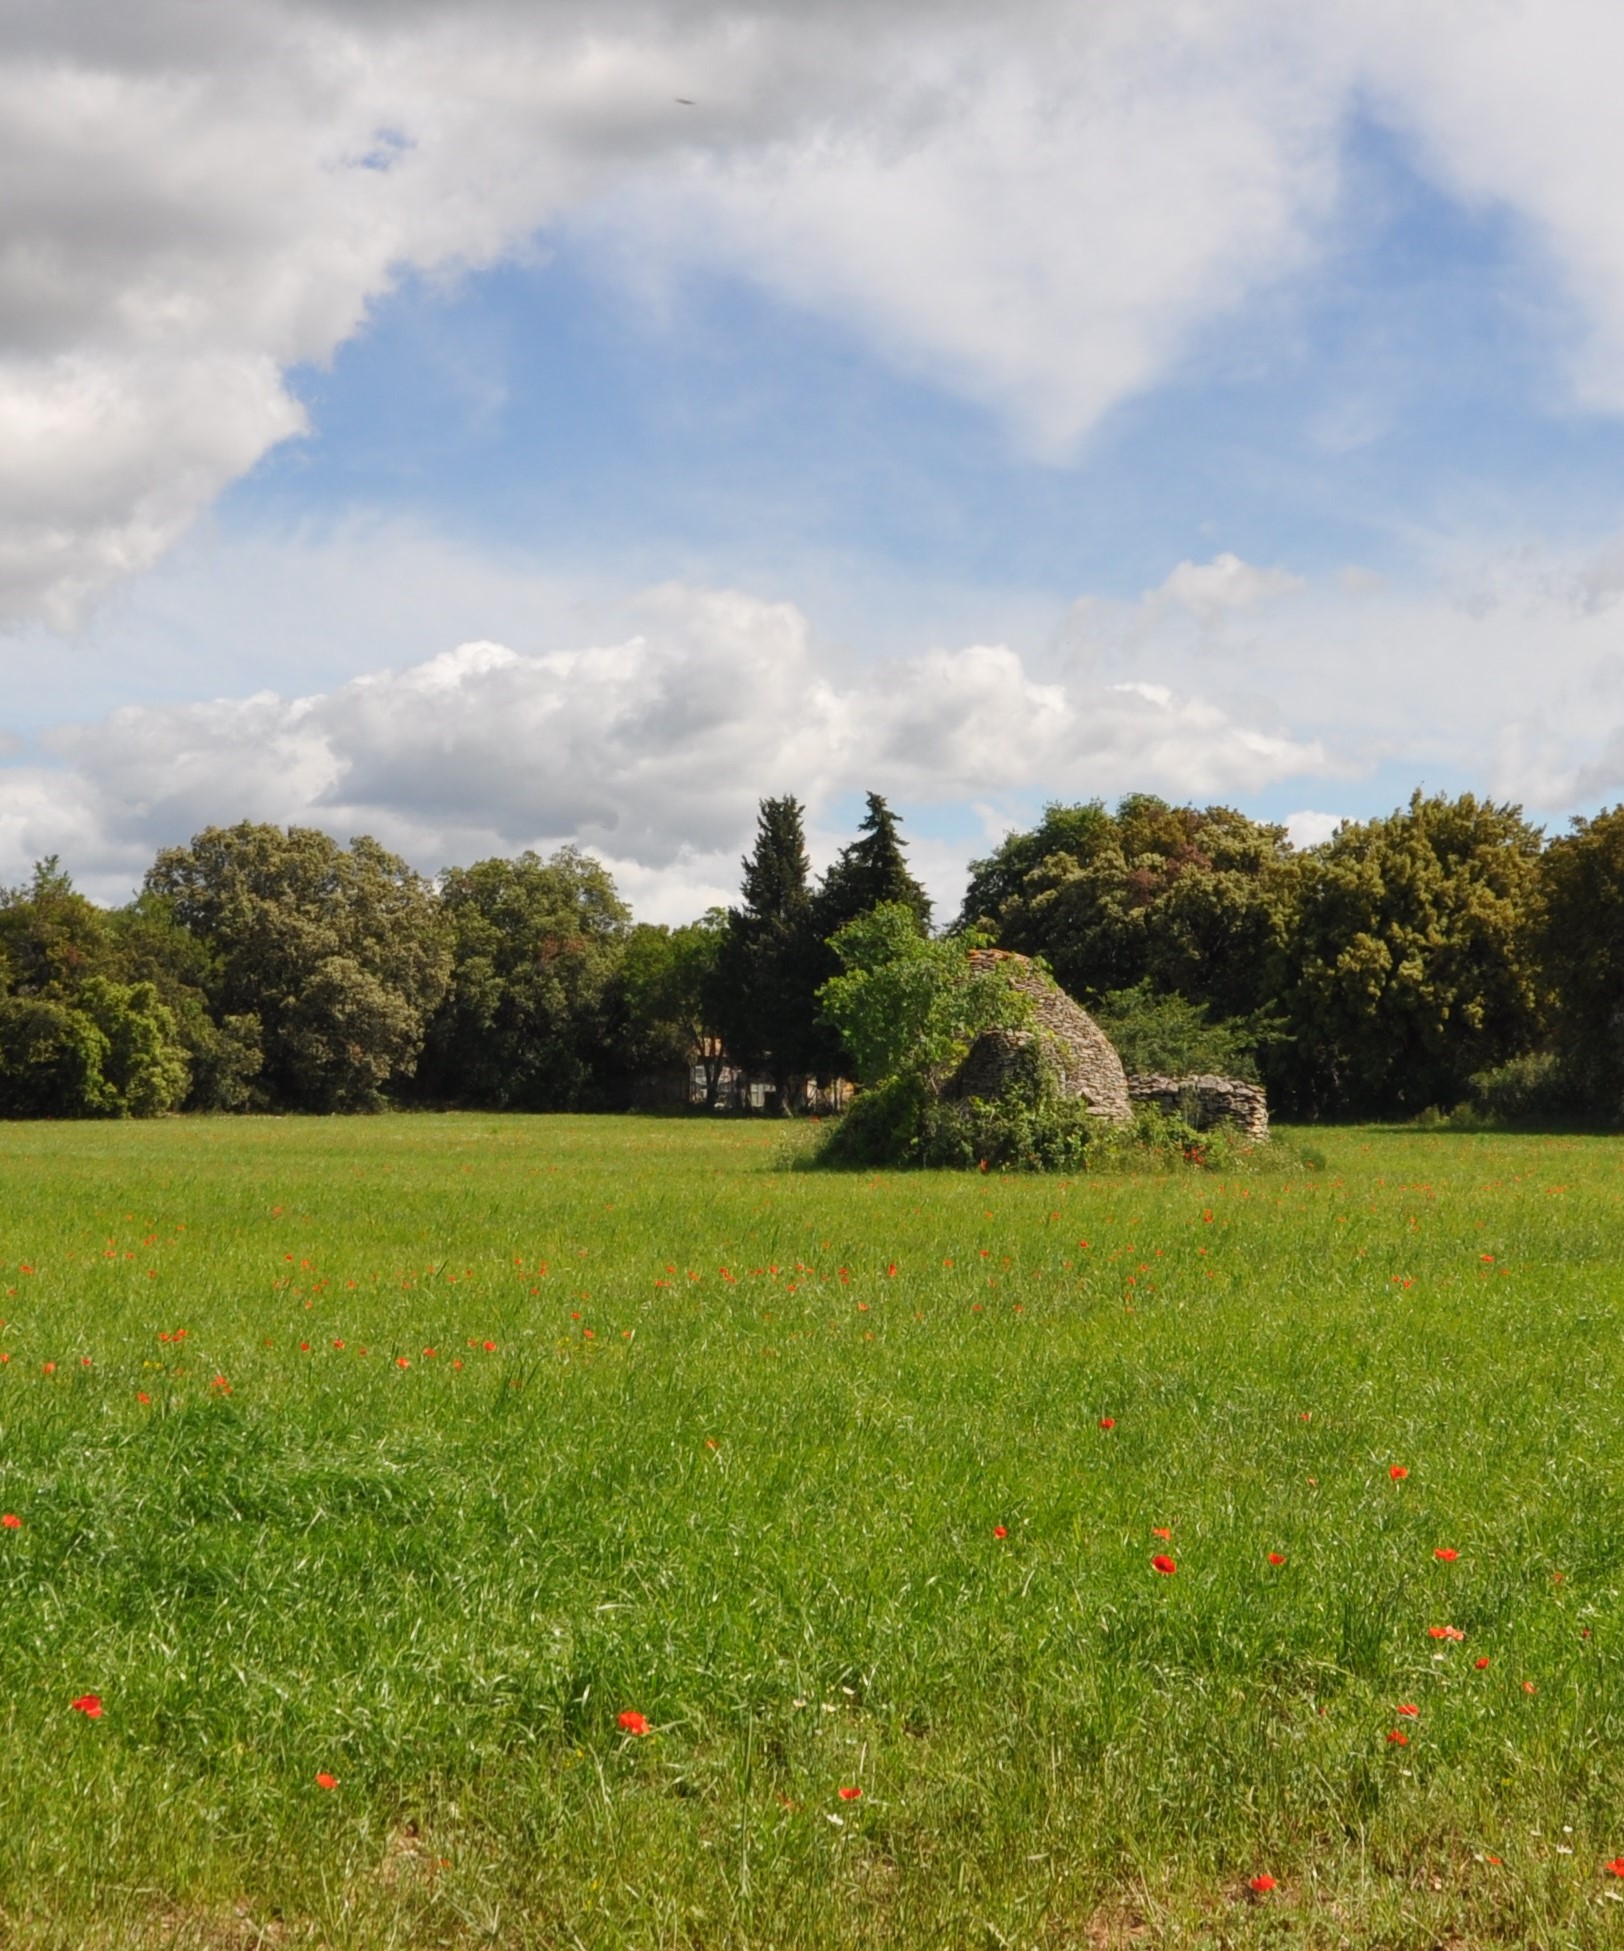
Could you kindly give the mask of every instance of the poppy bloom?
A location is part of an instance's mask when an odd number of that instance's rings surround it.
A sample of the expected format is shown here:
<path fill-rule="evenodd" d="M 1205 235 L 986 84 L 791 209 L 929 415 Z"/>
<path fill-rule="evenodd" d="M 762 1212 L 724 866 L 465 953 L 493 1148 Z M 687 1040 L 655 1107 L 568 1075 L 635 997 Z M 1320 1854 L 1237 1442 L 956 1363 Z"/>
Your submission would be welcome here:
<path fill-rule="evenodd" d="M 410 1365 L 409 1359 L 404 1356 L 400 1356 L 396 1358 L 396 1366 L 401 1369 L 407 1369 Z"/>
<path fill-rule="evenodd" d="M 1429 1626 L 1428 1631 L 1429 1636 L 1435 1639 L 1457 1642 L 1464 1640 L 1465 1635 L 1463 1630 L 1448 1624 Z"/>
<path fill-rule="evenodd" d="M 1416 1704 L 1399 1704 L 1396 1710 L 1399 1715 L 1413 1718 L 1418 1717 L 1420 1709 Z"/>
<path fill-rule="evenodd" d="M 6 1512 L 0 1519 L 0 1523 L 4 1528 L 13 1530 L 21 1528 L 22 1520 L 15 1513 Z"/>
<path fill-rule="evenodd" d="M 1491 1664 L 1489 1656 L 1479 1656 L 1474 1663 L 1476 1668 L 1479 1670 L 1487 1669 Z"/>
<path fill-rule="evenodd" d="M 1007 1528 L 1001 1524 L 994 1527 L 993 1532 L 994 1538 L 1001 1540 L 1007 1537 Z"/>
<path fill-rule="evenodd" d="M 1522 1690 L 1527 1694 L 1533 1695 L 1538 1691 L 1535 1683 L 1529 1680 L 1522 1681 Z"/>
<path fill-rule="evenodd" d="M 1402 1730 L 1394 1729 L 1388 1732 L 1386 1739 L 1389 1744 L 1399 1746 L 1408 1745 L 1409 1735 Z"/>
<path fill-rule="evenodd" d="M 103 1710 L 100 1695 L 88 1693 L 73 1700 L 70 1704 L 72 1710 L 77 1711 L 92 1719 L 100 1718 Z"/>
<path fill-rule="evenodd" d="M 1165 1554 L 1157 1554 L 1151 1560 L 1152 1566 L 1158 1573 L 1169 1576 L 1174 1574 L 1177 1569 L 1176 1562 L 1169 1556 Z"/>
<path fill-rule="evenodd" d="M 1624 1878 L 1624 1856 L 1616 1857 L 1605 1866 L 1608 1872 L 1616 1877 Z"/>
<path fill-rule="evenodd" d="M 1445 1563 L 1451 1563 L 1456 1561 L 1459 1555 L 1457 1549 L 1445 1547 L 1436 1549 L 1433 1554 L 1435 1560 Z"/>
<path fill-rule="evenodd" d="M 1106 1417 L 1101 1417 L 1098 1425 L 1101 1430 L 1111 1430 L 1116 1426 L 1114 1418 Z"/>
<path fill-rule="evenodd" d="M 861 1798 L 863 1792 L 860 1786 L 843 1786 L 838 1789 L 839 1798 L 844 1801 L 850 1802 Z"/>
<path fill-rule="evenodd" d="M 638 1736 L 646 1735 L 652 1732 L 651 1726 L 644 1715 L 636 1710 L 623 1710 L 618 1717 L 618 1726 L 626 1732 Z"/>
<path fill-rule="evenodd" d="M 1170 1540 L 1171 1536 L 1171 1527 L 1152 1527 L 1152 1534 L 1157 1537 L 1163 1540 Z"/>
<path fill-rule="evenodd" d="M 1271 1875 L 1264 1873 L 1252 1878 L 1249 1886 L 1253 1892 L 1259 1894 L 1265 1894 L 1274 1890 L 1277 1886 L 1276 1879 Z"/>
<path fill-rule="evenodd" d="M 1396 1482 L 1408 1478 L 1408 1469 L 1404 1466 L 1395 1464 L 1390 1467 L 1389 1474 L 1391 1479 Z"/>
<path fill-rule="evenodd" d="M 1267 1554 L 1268 1562 L 1271 1566 L 1278 1566 L 1284 1564 L 1285 1560 L 1285 1555 L 1277 1552 L 1271 1552 Z"/>
<path fill-rule="evenodd" d="M 315 1777 L 316 1785 L 324 1790 L 332 1790 L 338 1786 L 338 1779 L 333 1775 L 325 1771 L 319 1771 Z"/>
<path fill-rule="evenodd" d="M 497 1345 L 494 1340 L 487 1340 L 482 1343 L 484 1352 L 495 1352 Z"/>

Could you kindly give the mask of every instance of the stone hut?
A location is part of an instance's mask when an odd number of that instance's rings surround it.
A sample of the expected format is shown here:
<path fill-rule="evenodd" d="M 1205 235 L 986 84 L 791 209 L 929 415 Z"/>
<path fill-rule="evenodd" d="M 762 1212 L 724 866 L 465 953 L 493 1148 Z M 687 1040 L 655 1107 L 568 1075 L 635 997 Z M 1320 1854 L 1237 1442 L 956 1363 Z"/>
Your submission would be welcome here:
<path fill-rule="evenodd" d="M 1091 1017 L 1048 976 L 1024 956 L 996 949 L 975 949 L 969 953 L 974 968 L 1003 967 L 1015 987 L 1032 1002 L 1030 1026 L 1016 1031 L 984 1031 L 943 1089 L 943 1097 L 994 1099 L 1002 1095 L 1034 1042 L 1053 1071 L 1063 1095 L 1082 1100 L 1091 1114 L 1113 1124 L 1131 1121 L 1132 1111 L 1126 1075 L 1116 1050 Z"/>

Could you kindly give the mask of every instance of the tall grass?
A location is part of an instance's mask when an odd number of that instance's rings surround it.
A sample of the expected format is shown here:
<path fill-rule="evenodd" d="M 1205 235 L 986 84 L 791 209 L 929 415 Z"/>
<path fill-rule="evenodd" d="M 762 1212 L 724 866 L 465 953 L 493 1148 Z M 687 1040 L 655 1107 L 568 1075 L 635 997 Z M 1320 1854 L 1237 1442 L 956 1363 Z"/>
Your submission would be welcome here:
<path fill-rule="evenodd" d="M 0 1942 L 31 1945 L 1049 1946 L 1110 1944 L 1603 1945 L 1624 1933 L 1624 1730 L 1620 1382 L 1622 1150 L 1615 1141 L 1352 1131 L 1320 1138 L 1324 1169 L 1270 1178 L 788 1174 L 776 1129 L 745 1124 L 472 1117 L 0 1128 L 0 1510 L 22 1521 L 0 1532 Z"/>

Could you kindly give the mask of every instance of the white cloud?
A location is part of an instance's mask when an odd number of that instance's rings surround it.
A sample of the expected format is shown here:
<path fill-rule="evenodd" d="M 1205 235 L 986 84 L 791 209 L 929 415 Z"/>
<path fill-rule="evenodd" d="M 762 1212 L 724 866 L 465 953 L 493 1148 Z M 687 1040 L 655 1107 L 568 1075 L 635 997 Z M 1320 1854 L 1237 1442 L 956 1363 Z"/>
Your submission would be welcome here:
<path fill-rule="evenodd" d="M 1182 560 L 1161 585 L 1144 599 L 1147 610 L 1154 614 L 1171 604 L 1182 608 L 1204 626 L 1222 619 L 1255 610 L 1272 600 L 1304 588 L 1303 578 L 1278 568 L 1262 568 L 1248 563 L 1230 552 L 1223 552 L 1205 564 Z"/>
<path fill-rule="evenodd" d="M 1199 323 L 1309 261 L 1335 207 L 1339 145 L 1350 114 L 1371 102 L 1415 139 L 1431 172 L 1460 195 L 1519 212 L 1584 335 L 1579 371 L 1589 398 L 1624 411 L 1624 236 L 1609 201 L 1624 153 L 1613 88 L 1624 22 L 1601 0 L 1510 0 L 1486 10 L 1444 1 L 1341 0 L 1309 10 L 1267 0 L 1028 0 L 992 13 L 961 0 L 902 0 L 883 8 L 729 0 L 526 0 L 235 0 L 231 3 L 11 0 L 0 31 L 0 615 L 71 620 L 100 588 L 148 567 L 225 484 L 304 423 L 287 371 L 330 356 L 406 269 L 447 275 L 527 248 L 552 226 L 599 240 L 651 288 L 698 261 L 741 272 L 861 333 L 888 358 L 998 409 L 1032 450 L 1062 456 L 1115 404 L 1168 371 Z"/>
<path fill-rule="evenodd" d="M 1288 814 L 1283 821 L 1291 844 L 1299 850 L 1316 846 L 1332 838 L 1339 826 L 1343 824 L 1345 815 L 1305 809 Z"/>
<path fill-rule="evenodd" d="M 17 878 L 33 858 L 55 850 L 99 894 L 124 891 L 156 849 L 214 821 L 311 821 L 344 836 L 370 830 L 427 869 L 489 853 L 577 840 L 606 857 L 648 914 L 683 915 L 731 893 L 760 795 L 795 791 L 818 819 L 838 795 L 874 786 L 910 806 L 954 804 L 983 793 L 1119 793 L 1141 785 L 1194 796 L 1253 792 L 1274 780 L 1326 769 L 1323 747 L 1239 722 L 1211 702 L 1162 687 L 1039 680 L 1007 645 L 936 649 L 864 669 L 834 670 L 799 609 L 738 593 L 666 585 L 637 600 L 643 629 L 617 642 L 525 654 L 492 642 L 468 643 L 402 670 L 370 673 L 325 692 L 119 708 L 100 720 L 56 728 L 43 743 L 58 763 L 0 766 L 0 877 Z M 926 849 L 939 875 L 950 876 L 951 850 Z M 950 883 L 935 890 L 948 907 L 960 891 Z"/>

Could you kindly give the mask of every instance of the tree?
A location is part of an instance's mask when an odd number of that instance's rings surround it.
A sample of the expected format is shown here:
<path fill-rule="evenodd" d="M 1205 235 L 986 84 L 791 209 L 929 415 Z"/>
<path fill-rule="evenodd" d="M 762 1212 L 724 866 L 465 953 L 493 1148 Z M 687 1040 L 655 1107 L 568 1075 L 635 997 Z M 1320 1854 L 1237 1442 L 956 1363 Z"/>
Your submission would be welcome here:
<path fill-rule="evenodd" d="M 929 929 L 932 902 L 909 869 L 897 818 L 881 795 L 871 792 L 866 795 L 867 813 L 859 825 L 859 838 L 842 849 L 822 881 L 814 902 L 814 921 L 820 935 L 826 940 L 849 922 L 887 903 L 902 904 L 913 913 L 922 929 Z"/>
<path fill-rule="evenodd" d="M 718 955 L 714 990 L 724 1039 L 734 1062 L 745 1069 L 767 1069 L 776 1083 L 780 1110 L 791 1109 L 791 1079 L 812 1073 L 816 1057 L 814 993 L 820 976 L 821 945 L 812 929 L 812 905 L 802 806 L 793 796 L 761 800 L 755 849 L 745 858 L 741 905 L 728 911 L 726 934 Z"/>
<path fill-rule="evenodd" d="M 992 860 L 975 864 L 966 917 L 996 902 L 995 929 L 1001 946 L 1046 958 L 1062 986 L 1085 999 L 1149 983 L 1225 1017 L 1252 1013 L 1269 1002 L 1294 890 L 1292 855 L 1283 827 L 1256 822 L 1227 807 L 1175 807 L 1152 795 L 1132 795 L 1110 815 L 1098 804 L 1048 808 L 1036 834 L 1013 836 Z"/>
<path fill-rule="evenodd" d="M 162 850 L 145 880 L 146 893 L 166 903 L 175 923 L 207 945 L 210 953 L 209 997 L 217 1020 L 260 1020 L 264 1089 L 272 1100 L 297 1108 L 326 1111 L 370 1108 L 413 1073 L 429 1019 L 445 992 L 451 968 L 447 932 L 428 883 L 369 836 L 356 838 L 347 850 L 316 829 L 243 823 L 228 829 L 208 827 L 186 846 Z"/>
<path fill-rule="evenodd" d="M 545 860 L 532 851 L 446 871 L 438 893 L 452 940 L 452 976 L 443 1003 L 430 1024 L 419 1074 L 419 1091 L 432 1099 L 531 1110 L 577 1109 L 601 1102 L 618 1063 L 613 991 L 631 924 L 630 915 L 604 865 L 575 847 L 564 847 Z"/>
<path fill-rule="evenodd" d="M 673 929 L 650 924 L 635 925 L 626 941 L 620 972 L 628 1065 L 641 1071 L 697 1062 L 704 1066 L 708 1107 L 714 1107 L 724 1060 L 723 1040 L 718 1025 L 716 971 L 727 928 L 726 910 L 712 908 L 701 920 Z"/>
<path fill-rule="evenodd" d="M 1417 793 L 1389 817 L 1341 827 L 1330 842 L 1304 856 L 1287 945 L 1281 999 L 1293 1037 L 1265 1067 L 1299 1110 L 1334 1115 L 1405 1115 L 1464 1099 L 1471 1078 L 1528 1048 L 1539 1028 L 1539 998 L 1530 922 L 1540 865 L 1541 835 L 1516 806 Z"/>
<path fill-rule="evenodd" d="M 1624 805 L 1572 822 L 1572 831 L 1549 844 L 1541 863 L 1536 941 L 1541 969 L 1550 987 L 1555 1048 L 1565 1073 L 1592 1107 L 1615 1119 L 1624 1113 Z"/>
<path fill-rule="evenodd" d="M 993 1027 L 1015 1028 L 1025 1020 L 1029 1007 L 1001 966 L 975 967 L 968 951 L 983 939 L 930 939 L 910 903 L 885 903 L 850 922 L 834 936 L 832 944 L 842 970 L 819 989 L 818 1003 L 835 1024 L 853 1058 L 858 1082 L 871 1088 L 908 1073 L 936 1087 L 960 1063 L 978 1034 Z"/>

